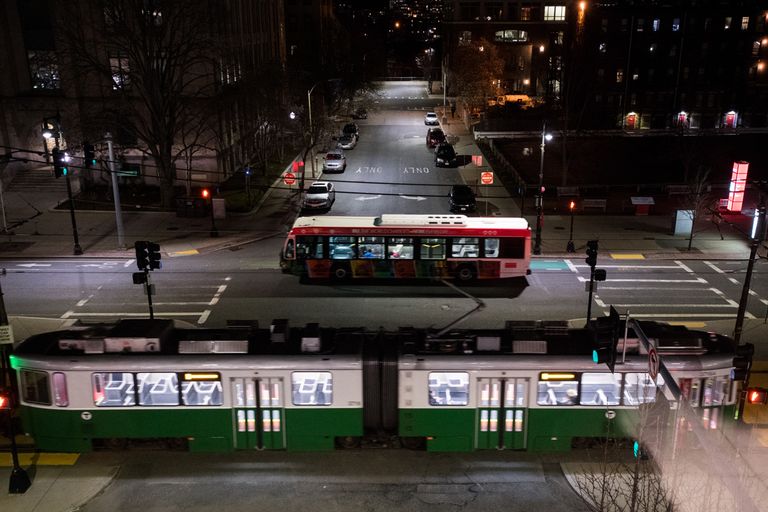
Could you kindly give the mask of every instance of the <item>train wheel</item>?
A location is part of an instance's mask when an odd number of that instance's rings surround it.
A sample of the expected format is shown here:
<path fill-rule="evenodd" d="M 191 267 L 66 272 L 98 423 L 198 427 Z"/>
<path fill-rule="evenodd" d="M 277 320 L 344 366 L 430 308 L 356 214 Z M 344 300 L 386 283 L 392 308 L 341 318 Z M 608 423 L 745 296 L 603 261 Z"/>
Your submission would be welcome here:
<path fill-rule="evenodd" d="M 456 276 L 459 281 L 464 282 L 469 282 L 474 280 L 476 278 L 474 269 L 468 265 L 461 265 L 456 272 Z"/>
<path fill-rule="evenodd" d="M 344 436 L 342 437 L 336 437 L 336 443 L 337 447 L 344 449 L 354 449 L 360 447 L 361 439 L 356 436 Z"/>
<path fill-rule="evenodd" d="M 400 441 L 403 447 L 410 450 L 423 450 L 426 448 L 425 439 L 422 437 L 401 437 Z"/>

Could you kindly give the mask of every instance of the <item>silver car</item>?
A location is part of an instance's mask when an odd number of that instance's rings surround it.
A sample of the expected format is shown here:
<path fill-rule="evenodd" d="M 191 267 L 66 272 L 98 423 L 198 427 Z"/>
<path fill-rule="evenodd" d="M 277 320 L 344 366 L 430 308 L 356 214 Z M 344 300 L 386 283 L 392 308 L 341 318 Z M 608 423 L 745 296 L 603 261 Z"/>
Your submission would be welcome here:
<path fill-rule="evenodd" d="M 312 183 L 306 192 L 302 204 L 302 208 L 307 209 L 330 209 L 335 200 L 335 191 L 333 183 L 322 181 Z"/>
<path fill-rule="evenodd" d="M 325 157 L 323 163 L 323 172 L 344 172 L 346 165 L 346 158 L 342 150 L 336 149 L 328 152 Z"/>
<path fill-rule="evenodd" d="M 425 125 L 432 126 L 439 125 L 438 117 L 436 113 L 432 112 L 428 112 L 425 116 L 425 117 L 424 121 Z"/>
<path fill-rule="evenodd" d="M 358 139 L 352 135 L 346 134 L 342 136 L 338 139 L 337 147 L 342 149 L 347 150 L 353 149 L 356 145 Z"/>

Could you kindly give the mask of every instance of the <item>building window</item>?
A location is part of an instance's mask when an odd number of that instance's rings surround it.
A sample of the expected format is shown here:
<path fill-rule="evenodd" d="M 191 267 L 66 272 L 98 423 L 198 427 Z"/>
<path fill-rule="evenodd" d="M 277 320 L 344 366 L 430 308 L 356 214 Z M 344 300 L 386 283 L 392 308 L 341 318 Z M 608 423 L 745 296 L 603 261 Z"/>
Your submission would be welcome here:
<path fill-rule="evenodd" d="M 759 54 L 760 49 L 761 45 L 760 41 L 756 41 L 753 43 L 752 50 L 752 55 L 754 56 L 758 56 Z"/>
<path fill-rule="evenodd" d="M 660 19 L 654 19 L 652 23 L 652 28 L 654 32 L 658 32 L 660 28 Z"/>
<path fill-rule="evenodd" d="M 639 80 L 639 71 L 637 70 L 635 70 L 632 77 L 633 81 L 635 81 Z"/>
<path fill-rule="evenodd" d="M 621 23 L 620 31 L 625 32 L 627 31 L 628 23 L 628 19 L 626 18 L 622 18 Z"/>
<path fill-rule="evenodd" d="M 679 31 L 680 29 L 680 18 L 674 18 L 672 22 L 672 31 L 675 32 Z"/>
<path fill-rule="evenodd" d="M 528 6 L 523 6 L 520 10 L 520 20 L 523 21 L 530 21 L 532 17 L 532 7 Z"/>
<path fill-rule="evenodd" d="M 601 94 L 596 94 L 594 100 L 596 104 L 598 104 L 602 103 L 602 99 L 603 99 Z"/>
<path fill-rule="evenodd" d="M 528 42 L 528 36 L 527 31 L 514 29 L 510 30 L 504 30 L 496 31 L 494 38 L 496 42 L 504 42 L 508 43 L 523 42 Z"/>
<path fill-rule="evenodd" d="M 630 97 L 630 104 L 634 106 L 635 105 L 637 104 L 637 95 L 636 93 L 632 93 Z"/>
<path fill-rule="evenodd" d="M 624 73 L 622 69 L 618 69 L 616 73 L 616 83 L 623 83 Z"/>
<path fill-rule="evenodd" d="M 566 6 L 544 6 L 544 21 L 565 21 L 565 14 Z"/>
<path fill-rule="evenodd" d="M 32 51 L 28 51 L 28 59 L 32 85 L 32 89 L 38 89 L 55 90 L 60 88 L 60 79 L 58 61 L 56 52 L 51 50 L 36 50 Z"/>
<path fill-rule="evenodd" d="M 472 39 L 472 35 L 471 31 L 462 31 L 460 34 L 458 43 L 460 46 L 469 45 L 471 44 Z"/>
<path fill-rule="evenodd" d="M 130 86 L 128 58 L 123 56 L 109 57 L 112 80 L 112 89 L 116 90 L 126 89 Z"/>
<path fill-rule="evenodd" d="M 649 46 L 649 51 L 651 54 L 655 54 L 656 51 L 658 46 L 656 45 L 658 44 L 654 43 Z"/>
<path fill-rule="evenodd" d="M 555 33 L 554 40 L 554 44 L 560 46 L 562 46 L 564 42 L 564 32 L 560 31 Z"/>
<path fill-rule="evenodd" d="M 599 43 L 599 51 L 601 54 L 605 54 L 607 51 L 607 43 L 603 42 Z"/>
<path fill-rule="evenodd" d="M 743 16 L 741 22 L 741 30 L 744 31 L 748 30 L 749 26 L 749 17 L 747 16 Z"/>
<path fill-rule="evenodd" d="M 725 17 L 724 22 L 724 30 L 729 30 L 731 27 L 732 21 L 732 17 Z"/>
<path fill-rule="evenodd" d="M 643 18 L 639 18 L 637 21 L 636 27 L 636 31 L 639 32 L 643 32 L 644 30 L 644 20 Z"/>

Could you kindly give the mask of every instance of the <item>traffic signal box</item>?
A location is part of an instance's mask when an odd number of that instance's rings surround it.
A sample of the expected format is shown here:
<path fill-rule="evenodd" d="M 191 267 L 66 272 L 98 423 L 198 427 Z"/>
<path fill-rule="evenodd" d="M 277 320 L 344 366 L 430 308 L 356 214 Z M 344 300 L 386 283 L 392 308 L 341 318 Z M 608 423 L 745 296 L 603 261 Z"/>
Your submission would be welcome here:
<path fill-rule="evenodd" d="M 768 401 L 768 389 L 764 388 L 756 387 L 751 387 L 746 389 L 746 400 L 748 404 L 759 405 L 765 405 Z"/>
<path fill-rule="evenodd" d="M 160 249 L 159 244 L 146 241 L 135 241 L 136 264 L 139 269 L 145 271 L 153 270 L 162 268 Z"/>
<path fill-rule="evenodd" d="M 736 346 L 732 363 L 733 367 L 731 371 L 731 379 L 734 381 L 745 381 L 749 374 L 754 353 L 754 345 L 751 343 L 744 343 L 744 344 Z"/>
<path fill-rule="evenodd" d="M 590 323 L 590 329 L 593 333 L 593 362 L 596 364 L 606 364 L 612 373 L 614 370 L 616 359 L 619 335 L 621 323 L 621 318 L 617 311 L 611 305 L 609 316 L 598 318 L 593 322 Z"/>
<path fill-rule="evenodd" d="M 598 245 L 598 240 L 591 240 L 587 242 L 587 247 L 586 251 L 587 257 L 585 260 L 586 264 L 593 268 L 597 265 Z"/>
<path fill-rule="evenodd" d="M 86 168 L 90 168 L 96 164 L 95 149 L 93 145 L 87 142 L 83 142 L 83 158 L 84 164 Z"/>
<path fill-rule="evenodd" d="M 56 178 L 68 175 L 68 168 L 66 158 L 66 153 L 58 148 L 54 148 L 52 151 L 53 162 L 54 166 L 54 174 Z"/>

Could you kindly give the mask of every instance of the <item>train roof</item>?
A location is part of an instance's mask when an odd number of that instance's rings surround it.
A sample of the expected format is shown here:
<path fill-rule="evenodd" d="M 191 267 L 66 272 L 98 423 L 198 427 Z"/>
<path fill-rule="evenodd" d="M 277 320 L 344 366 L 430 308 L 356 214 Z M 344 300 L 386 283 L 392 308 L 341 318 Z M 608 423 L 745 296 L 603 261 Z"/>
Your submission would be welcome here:
<path fill-rule="evenodd" d="M 464 215 L 445 215 L 441 214 L 429 215 L 383 214 L 377 217 L 365 216 L 326 216 L 298 217 L 294 223 L 293 228 L 306 228 L 311 227 L 328 228 L 381 227 L 394 228 L 398 227 L 419 228 L 440 228 L 461 227 L 477 229 L 528 229 L 528 221 L 523 218 L 497 217 L 468 217 Z"/>

